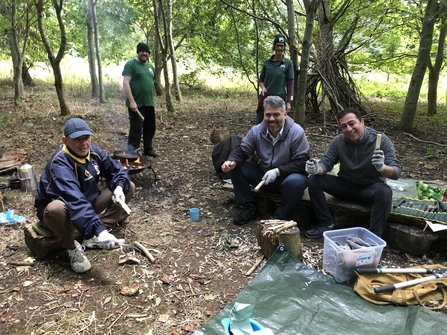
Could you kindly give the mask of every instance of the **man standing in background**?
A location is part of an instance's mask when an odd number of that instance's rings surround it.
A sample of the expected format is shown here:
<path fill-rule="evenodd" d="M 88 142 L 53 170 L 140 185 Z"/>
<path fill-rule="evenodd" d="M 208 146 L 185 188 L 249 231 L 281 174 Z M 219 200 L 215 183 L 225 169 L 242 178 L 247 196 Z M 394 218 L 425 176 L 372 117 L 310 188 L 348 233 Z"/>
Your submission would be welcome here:
<path fill-rule="evenodd" d="M 274 51 L 274 55 L 264 61 L 259 80 L 259 85 L 262 90 L 259 99 L 256 120 L 256 124 L 262 123 L 264 118 L 262 104 L 264 99 L 270 95 L 279 96 L 286 102 L 286 112 L 290 113 L 293 101 L 294 79 L 294 73 L 293 62 L 284 56 L 286 48 L 286 37 L 282 34 L 277 34 L 274 39 L 272 50 Z"/>
<path fill-rule="evenodd" d="M 143 132 L 143 155 L 154 157 L 158 156 L 154 150 L 152 141 L 155 134 L 156 128 L 154 102 L 154 91 L 155 69 L 153 65 L 148 62 L 150 53 L 149 45 L 142 42 L 137 44 L 137 58 L 127 62 L 122 73 L 123 77 L 123 89 L 126 96 L 126 107 L 128 108 L 130 127 L 128 139 L 128 151 L 138 151 L 140 146 L 141 134 Z M 144 117 L 144 121 L 138 114 L 138 111 Z"/>

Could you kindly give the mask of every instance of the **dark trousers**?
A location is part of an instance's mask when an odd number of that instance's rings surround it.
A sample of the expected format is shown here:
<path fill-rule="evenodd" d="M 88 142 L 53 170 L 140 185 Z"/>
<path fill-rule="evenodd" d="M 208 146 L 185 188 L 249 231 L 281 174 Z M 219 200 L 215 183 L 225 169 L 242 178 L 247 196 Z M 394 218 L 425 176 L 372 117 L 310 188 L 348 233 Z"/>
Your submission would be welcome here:
<path fill-rule="evenodd" d="M 141 136 L 143 133 L 143 145 L 144 153 L 146 154 L 153 149 L 152 141 L 155 134 L 156 128 L 155 110 L 153 106 L 144 106 L 138 108 L 138 109 L 145 119 L 143 123 L 137 113 L 133 112 L 130 108 L 128 110 L 130 126 L 129 134 L 128 139 L 128 150 L 133 151 L 140 147 Z"/>
<path fill-rule="evenodd" d="M 284 177 L 278 176 L 274 183 L 262 186 L 262 190 L 269 192 L 273 192 L 281 194 L 281 203 L 277 213 L 281 219 L 286 220 L 290 211 L 300 202 L 307 186 L 307 177 L 301 174 L 296 173 Z M 241 167 L 237 167 L 229 173 L 233 184 L 236 202 L 241 204 L 254 202 L 254 198 L 250 186 L 251 185 L 255 187 L 262 179 L 265 173 L 256 162 L 246 161 Z"/>
<path fill-rule="evenodd" d="M 381 236 L 385 228 L 387 220 L 391 212 L 392 200 L 392 190 L 385 182 L 379 182 L 363 185 L 356 184 L 348 181 L 342 178 L 325 174 L 327 175 L 313 176 L 309 176 L 308 188 L 309 193 L 319 225 L 329 226 L 333 223 L 333 219 L 329 210 L 324 192 L 342 200 L 351 200 L 364 205 L 372 205 L 370 220 L 369 230 L 376 235 Z"/>

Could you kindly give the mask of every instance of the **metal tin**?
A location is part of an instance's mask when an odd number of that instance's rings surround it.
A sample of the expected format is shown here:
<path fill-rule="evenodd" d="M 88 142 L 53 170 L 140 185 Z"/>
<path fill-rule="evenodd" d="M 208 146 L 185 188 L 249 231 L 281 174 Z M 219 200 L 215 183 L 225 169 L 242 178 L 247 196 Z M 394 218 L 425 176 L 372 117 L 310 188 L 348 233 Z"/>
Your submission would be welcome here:
<path fill-rule="evenodd" d="M 35 191 L 37 188 L 37 179 L 34 171 L 34 167 L 31 165 L 26 163 L 24 164 L 18 168 L 17 173 L 18 173 L 18 177 L 21 181 L 21 187 L 22 191 L 28 192 Z"/>

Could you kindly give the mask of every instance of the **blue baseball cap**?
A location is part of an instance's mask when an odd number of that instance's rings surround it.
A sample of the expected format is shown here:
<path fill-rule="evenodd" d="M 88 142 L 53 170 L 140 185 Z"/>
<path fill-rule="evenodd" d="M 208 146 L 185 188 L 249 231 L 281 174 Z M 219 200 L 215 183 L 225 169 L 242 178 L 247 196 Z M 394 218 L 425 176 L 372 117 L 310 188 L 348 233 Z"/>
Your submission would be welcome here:
<path fill-rule="evenodd" d="M 81 136 L 87 135 L 91 135 L 91 136 L 95 135 L 93 133 L 85 121 L 79 118 L 73 118 L 69 120 L 65 123 L 64 130 L 64 135 L 73 138 L 77 138 Z"/>

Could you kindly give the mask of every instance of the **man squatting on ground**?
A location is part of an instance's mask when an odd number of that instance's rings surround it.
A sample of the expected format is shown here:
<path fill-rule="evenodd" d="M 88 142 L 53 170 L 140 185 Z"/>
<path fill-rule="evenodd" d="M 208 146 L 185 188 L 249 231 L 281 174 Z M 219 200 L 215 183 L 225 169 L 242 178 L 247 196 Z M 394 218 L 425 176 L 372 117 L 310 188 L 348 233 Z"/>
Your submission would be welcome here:
<path fill-rule="evenodd" d="M 128 202 L 132 198 L 135 191 L 135 186 L 130 180 L 128 174 L 117 161 L 111 158 L 109 154 L 91 143 L 93 134 L 86 122 L 78 118 L 73 118 L 66 122 L 62 139 L 63 144 L 52 156 L 48 162 L 41 176 L 35 199 L 35 206 L 37 210 L 37 215 L 43 227 L 49 229 L 58 237 L 63 248 L 67 249 L 72 269 L 76 272 L 81 273 L 88 271 L 92 266 L 84 254 L 83 247 L 75 239 L 75 228 L 83 238 L 85 243 L 87 239 L 92 239 L 100 248 L 112 249 L 118 241 L 116 237 L 107 231 L 105 225 L 114 226 L 116 222 L 123 221 L 128 215 L 117 202 L 122 201 Z M 101 176 L 106 182 L 106 187 L 100 189 L 97 184 Z"/>
<path fill-rule="evenodd" d="M 359 110 L 348 108 L 339 113 L 338 118 L 342 133 L 332 140 L 326 153 L 320 161 L 313 159 L 306 162 L 306 172 L 310 174 L 308 185 L 309 194 L 317 217 L 318 225 L 304 233 L 307 238 L 316 238 L 322 236 L 323 232 L 334 228 L 334 221 L 328 209 L 324 192 L 343 200 L 352 200 L 367 205 L 372 205 L 369 230 L 380 237 L 384 230 L 391 211 L 392 195 L 392 190 L 385 182 L 386 178 L 397 180 L 401 175 L 401 167 L 395 153 L 395 149 L 391 141 L 386 135 L 382 134 L 380 145 L 380 149 L 375 149 L 378 131 L 365 127 L 364 121 Z M 339 162 L 338 177 L 326 174 Z"/>
<path fill-rule="evenodd" d="M 243 204 L 244 208 L 232 221 L 238 225 L 242 225 L 255 218 L 260 214 L 253 196 L 250 185 L 256 186 L 262 180 L 266 180 L 262 190 L 281 194 L 281 203 L 273 217 L 279 219 L 287 219 L 290 210 L 300 202 L 307 185 L 307 175 L 305 171 L 305 165 L 309 157 L 309 144 L 302 127 L 294 122 L 287 114 L 284 100 L 277 96 L 269 96 L 263 101 L 264 111 L 264 122 L 254 126 L 242 140 L 241 144 L 236 147 L 230 154 L 227 161 L 222 164 L 221 168 L 224 173 L 231 171 L 230 175 L 234 188 L 236 203 Z M 259 164 L 246 159 L 250 156 L 256 154 L 258 158 Z"/>

